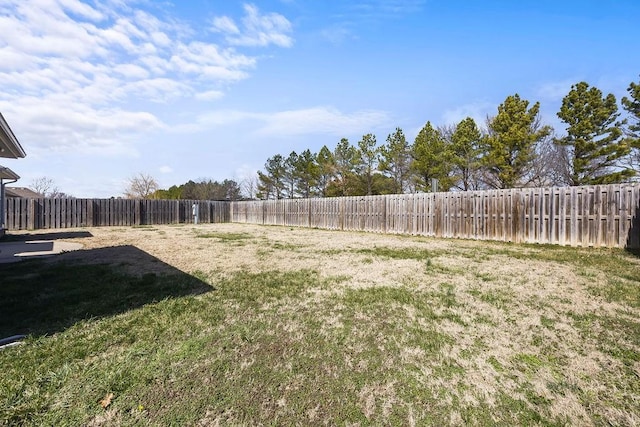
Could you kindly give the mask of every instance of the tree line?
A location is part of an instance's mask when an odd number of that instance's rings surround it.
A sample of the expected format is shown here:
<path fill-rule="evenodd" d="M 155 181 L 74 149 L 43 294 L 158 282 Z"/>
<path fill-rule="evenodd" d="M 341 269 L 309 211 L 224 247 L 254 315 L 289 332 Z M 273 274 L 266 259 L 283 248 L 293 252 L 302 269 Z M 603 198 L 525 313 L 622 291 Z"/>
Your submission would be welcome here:
<path fill-rule="evenodd" d="M 554 186 L 603 184 L 624 182 L 637 177 L 640 164 L 640 83 L 631 83 L 627 89 L 628 95 L 622 98 L 621 105 L 627 116 L 623 120 L 614 94 L 605 94 L 583 81 L 572 86 L 556 116 L 566 125 L 566 135 L 557 138 L 552 127 L 541 123 L 539 102 L 532 104 L 517 94 L 509 96 L 499 105 L 497 115 L 487 117 L 484 127 L 480 127 L 470 116 L 455 125 L 438 127 L 428 121 L 411 144 L 399 127 L 387 136 L 385 143 L 379 144 L 374 134 L 365 134 L 355 145 L 343 137 L 332 150 L 325 145 L 316 154 L 307 149 L 300 153 L 292 152 L 287 156 L 277 154 L 267 159 L 263 170 L 259 171 L 255 195 L 262 199 L 296 198 L 386 194 L 426 191 L 445 191 L 454 190 L 499 189 L 530 186 Z"/>
<path fill-rule="evenodd" d="M 191 180 L 179 186 L 173 185 L 168 190 L 158 189 L 152 193 L 151 198 L 160 199 L 179 199 L 202 200 L 239 200 L 243 199 L 242 191 L 240 186 L 235 180 L 227 179 L 220 182 L 213 180 L 204 178 L 197 181 Z"/>
<path fill-rule="evenodd" d="M 234 180 L 226 179 L 221 182 L 209 179 L 203 178 L 196 181 L 190 180 L 182 185 L 174 185 L 166 189 L 160 189 L 156 180 L 150 174 L 139 173 L 128 180 L 125 196 L 127 198 L 158 199 L 178 199 L 201 200 L 239 200 L 244 199 L 240 185 Z"/>
<path fill-rule="evenodd" d="M 614 94 L 606 94 L 585 82 L 574 84 L 563 100 L 557 116 L 566 126 L 565 136 L 557 136 L 551 126 L 542 123 L 539 102 L 531 103 L 517 94 L 509 96 L 498 107 L 496 115 L 487 117 L 483 127 L 468 117 L 456 124 L 438 127 L 428 121 L 410 144 L 402 129 L 397 127 L 380 145 L 373 133 L 365 134 L 355 145 L 343 137 L 332 150 L 325 145 L 316 154 L 307 149 L 299 153 L 293 151 L 287 156 L 277 154 L 269 158 L 256 178 L 248 178 L 239 183 L 228 178 L 220 182 L 204 178 L 161 190 L 152 175 L 140 174 L 129 179 L 125 197 L 136 198 L 218 200 L 269 199 L 347 196 L 459 190 L 501 189 L 518 187 L 571 186 L 617 183 L 638 179 L 640 167 L 640 83 L 631 82 L 627 89 L 628 95 L 621 99 L 621 110 Z"/>

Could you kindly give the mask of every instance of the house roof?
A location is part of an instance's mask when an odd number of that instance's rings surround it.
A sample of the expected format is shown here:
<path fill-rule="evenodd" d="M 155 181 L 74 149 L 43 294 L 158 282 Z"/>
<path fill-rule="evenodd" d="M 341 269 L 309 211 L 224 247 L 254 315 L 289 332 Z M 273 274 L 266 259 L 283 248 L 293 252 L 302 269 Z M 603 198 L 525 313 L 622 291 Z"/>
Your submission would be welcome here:
<path fill-rule="evenodd" d="M 17 159 L 18 158 L 23 158 L 27 155 L 1 113 L 0 114 L 0 157 L 11 158 Z"/>
<path fill-rule="evenodd" d="M 8 179 L 9 180 L 17 180 L 21 177 L 14 172 L 10 169 L 6 167 L 0 166 L 0 180 Z"/>
<path fill-rule="evenodd" d="M 42 195 L 28 188 L 22 187 L 10 187 L 6 186 L 5 189 L 5 194 L 7 197 L 22 198 L 28 199 L 37 198 L 42 198 Z"/>

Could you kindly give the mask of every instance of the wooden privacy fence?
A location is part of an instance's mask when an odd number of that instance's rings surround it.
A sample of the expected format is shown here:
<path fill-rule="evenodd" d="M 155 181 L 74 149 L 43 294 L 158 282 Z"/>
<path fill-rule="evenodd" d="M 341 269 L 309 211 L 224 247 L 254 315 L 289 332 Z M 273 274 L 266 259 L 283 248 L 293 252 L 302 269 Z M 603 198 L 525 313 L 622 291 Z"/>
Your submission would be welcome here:
<path fill-rule="evenodd" d="M 187 223 L 193 222 L 192 205 L 197 202 L 199 209 L 199 222 L 210 223 L 230 222 L 229 202 L 220 201 L 110 199 L 31 199 L 9 198 L 6 201 L 6 216 L 5 220 L 6 228 L 10 230 L 41 229 L 54 229 L 97 226 L 124 226 Z"/>
<path fill-rule="evenodd" d="M 522 243 L 544 243 L 577 246 L 640 248 L 640 184 L 617 184 L 613 185 L 549 188 L 533 188 L 464 192 L 430 193 L 313 199 L 296 199 L 229 202 L 217 201 L 101 199 L 7 199 L 5 224 L 8 230 L 35 229 L 52 229 L 97 226 L 123 226 L 186 223 L 193 222 L 192 204 L 199 203 L 199 221 L 203 223 L 217 223 L 230 222 L 309 227 L 337 230 L 373 232 L 504 241 Z"/>
<path fill-rule="evenodd" d="M 533 188 L 462 192 L 428 193 L 375 196 L 231 202 L 231 222 L 311 227 L 326 229 L 419 235 L 450 238 L 462 238 L 527 243 L 542 243 L 577 246 L 640 248 L 640 184 L 617 184 L 611 185 L 553 188 Z"/>

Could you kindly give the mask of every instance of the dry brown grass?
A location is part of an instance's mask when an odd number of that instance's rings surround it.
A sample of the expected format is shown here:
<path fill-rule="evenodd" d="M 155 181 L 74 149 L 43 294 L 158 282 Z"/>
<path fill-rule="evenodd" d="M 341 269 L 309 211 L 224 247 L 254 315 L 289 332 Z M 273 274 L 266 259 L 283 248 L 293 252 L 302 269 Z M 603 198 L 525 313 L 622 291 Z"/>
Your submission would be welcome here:
<path fill-rule="evenodd" d="M 86 250 L 61 255 L 55 259 L 102 263 L 104 259 L 92 257 L 90 249 L 113 247 L 109 261 L 137 275 L 160 272 L 164 265 L 206 278 L 213 285 L 243 271 L 247 273 L 314 271 L 323 279 L 339 278 L 329 286 L 310 287 L 303 296 L 264 301 L 254 322 L 276 316 L 271 327 L 282 330 L 292 342 L 303 342 L 307 328 L 292 321 L 298 314 L 312 311 L 322 337 L 334 337 L 349 321 L 354 323 L 341 365 L 355 372 L 371 370 L 371 360 L 363 356 L 372 344 L 383 350 L 398 347 L 375 369 L 396 370 L 398 377 L 372 378 L 358 388 L 355 399 L 366 420 L 386 423 L 396 407 L 403 407 L 407 426 L 429 420 L 429 408 L 408 398 L 402 390 L 408 377 L 412 385 L 442 398 L 437 410 L 446 411 L 448 424 L 484 423 L 492 419 L 491 408 L 533 409 L 542 419 L 532 418 L 533 423 L 588 425 L 604 422 L 622 425 L 640 425 L 638 385 L 629 382 L 640 375 L 638 324 L 640 306 L 607 295 L 613 272 L 603 270 L 603 264 L 586 262 L 582 258 L 594 256 L 621 258 L 640 272 L 640 260 L 614 251 L 560 249 L 466 241 L 232 224 L 89 229 L 92 236 L 81 240 Z M 359 292 L 374 289 L 397 289 L 407 293 L 389 300 L 386 308 L 348 302 Z M 445 338 L 432 352 L 415 342 L 415 327 Z M 295 415 L 303 423 L 325 421 L 320 405 L 305 405 Z M 238 372 L 252 368 L 260 349 L 246 345 L 238 354 Z M 222 414 L 209 409 L 201 414 L 200 425 L 238 421 L 232 411 Z M 286 393 L 259 414 L 291 414 Z M 118 246 L 132 245 L 153 257 L 118 256 Z M 374 333 L 370 326 L 390 323 L 397 336 Z M 514 414 L 492 420 L 503 423 L 523 421 Z M 615 277 L 626 286 L 638 285 L 636 277 Z M 235 327 L 245 319 L 228 317 L 226 325 Z M 629 329 L 614 329 L 622 321 L 632 325 Z M 326 366 L 325 375 L 332 376 L 336 367 Z M 472 412 L 480 406 L 487 414 Z M 287 353 L 279 346 L 271 351 Z M 344 314 L 354 310 L 352 319 Z M 432 306 L 421 306 L 427 300 Z"/>

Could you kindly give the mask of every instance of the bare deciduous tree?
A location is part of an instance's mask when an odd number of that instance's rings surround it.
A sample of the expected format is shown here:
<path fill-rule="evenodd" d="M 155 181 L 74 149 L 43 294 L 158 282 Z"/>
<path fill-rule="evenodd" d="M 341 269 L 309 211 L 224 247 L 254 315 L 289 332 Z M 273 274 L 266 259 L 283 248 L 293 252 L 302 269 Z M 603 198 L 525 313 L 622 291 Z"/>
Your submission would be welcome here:
<path fill-rule="evenodd" d="M 257 175 L 253 175 L 245 177 L 240 183 L 240 186 L 245 197 L 252 200 L 257 199 L 258 187 L 258 180 Z"/>
<path fill-rule="evenodd" d="M 54 186 L 54 182 L 53 179 L 44 176 L 34 179 L 28 188 L 44 197 L 47 197 L 47 195 Z"/>
<path fill-rule="evenodd" d="M 152 198 L 159 188 L 157 181 L 149 174 L 140 173 L 128 179 L 128 185 L 125 191 L 125 197 L 131 199 L 138 198 L 145 199 Z"/>
<path fill-rule="evenodd" d="M 554 137 L 550 135 L 539 142 L 535 148 L 535 156 L 531 164 L 528 174 L 529 181 L 528 185 L 533 187 L 568 186 L 571 182 L 571 153 L 569 147 L 559 145 L 554 143 Z"/>
<path fill-rule="evenodd" d="M 73 197 L 63 192 L 55 185 L 55 181 L 51 178 L 43 176 L 33 180 L 28 188 L 46 198 L 66 198 Z"/>

